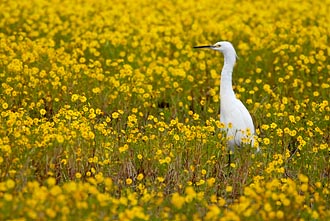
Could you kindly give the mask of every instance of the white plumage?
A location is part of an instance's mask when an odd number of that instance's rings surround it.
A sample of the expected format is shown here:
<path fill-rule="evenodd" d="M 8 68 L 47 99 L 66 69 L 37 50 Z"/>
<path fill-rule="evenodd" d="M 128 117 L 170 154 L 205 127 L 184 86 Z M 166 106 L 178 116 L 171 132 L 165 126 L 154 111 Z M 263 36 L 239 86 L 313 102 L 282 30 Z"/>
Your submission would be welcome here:
<path fill-rule="evenodd" d="M 248 111 L 241 101 L 237 99 L 233 90 L 232 85 L 232 76 L 233 68 L 235 64 L 237 55 L 235 50 L 231 43 L 226 41 L 221 41 L 213 45 L 203 46 L 197 46 L 193 48 L 209 48 L 221 52 L 224 56 L 224 65 L 221 72 L 220 95 L 221 104 L 220 109 L 220 121 L 224 124 L 229 147 L 232 151 L 235 146 L 240 146 L 243 144 L 250 144 L 254 147 L 255 140 L 254 136 L 255 130 L 252 118 Z"/>

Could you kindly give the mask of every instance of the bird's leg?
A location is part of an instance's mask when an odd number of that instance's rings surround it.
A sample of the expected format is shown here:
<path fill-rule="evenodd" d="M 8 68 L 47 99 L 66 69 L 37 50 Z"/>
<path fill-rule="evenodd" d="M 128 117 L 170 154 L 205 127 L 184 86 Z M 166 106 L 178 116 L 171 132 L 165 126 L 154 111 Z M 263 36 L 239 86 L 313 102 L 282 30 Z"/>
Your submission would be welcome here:
<path fill-rule="evenodd" d="M 230 177 L 232 173 L 231 168 L 231 155 L 232 151 L 230 150 L 228 150 L 228 176 Z"/>
<path fill-rule="evenodd" d="M 228 150 L 228 165 L 230 168 L 231 160 L 231 150 Z"/>

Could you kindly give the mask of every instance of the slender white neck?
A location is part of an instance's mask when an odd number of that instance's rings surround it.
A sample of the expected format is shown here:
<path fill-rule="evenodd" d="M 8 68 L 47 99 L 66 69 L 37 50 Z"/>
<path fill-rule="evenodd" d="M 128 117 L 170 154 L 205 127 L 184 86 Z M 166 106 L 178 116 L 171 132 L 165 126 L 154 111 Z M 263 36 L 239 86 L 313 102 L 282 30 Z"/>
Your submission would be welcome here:
<path fill-rule="evenodd" d="M 221 83 L 220 85 L 221 97 L 227 96 L 231 96 L 235 97 L 235 95 L 232 86 L 232 74 L 234 65 L 236 61 L 236 55 L 235 51 L 224 52 L 224 65 L 222 69 L 221 76 Z"/>

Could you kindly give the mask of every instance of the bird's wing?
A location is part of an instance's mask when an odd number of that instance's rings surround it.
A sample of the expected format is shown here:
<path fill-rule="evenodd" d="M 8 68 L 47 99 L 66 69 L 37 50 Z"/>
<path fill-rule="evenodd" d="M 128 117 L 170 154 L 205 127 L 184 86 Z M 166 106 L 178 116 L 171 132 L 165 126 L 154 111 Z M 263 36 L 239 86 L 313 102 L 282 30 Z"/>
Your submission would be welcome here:
<path fill-rule="evenodd" d="M 235 142 L 238 146 L 240 144 L 242 140 L 243 134 L 239 132 L 239 130 L 246 131 L 249 127 L 251 134 L 254 134 L 254 127 L 253 123 L 252 118 L 248 111 L 241 101 L 237 99 L 236 99 L 229 103 L 227 107 L 222 107 L 221 110 L 221 116 L 220 120 L 226 125 L 226 128 L 230 122 L 232 124 L 232 128 L 227 128 L 227 135 L 232 136 L 234 136 Z M 227 103 L 229 102 L 224 102 Z"/>
<path fill-rule="evenodd" d="M 239 110 L 240 114 L 240 116 L 242 116 L 243 123 L 243 127 L 239 129 L 247 130 L 245 129 L 249 128 L 251 133 L 253 134 L 255 133 L 254 128 L 254 126 L 252 118 L 250 114 L 246 108 L 241 101 L 237 99 L 237 106 Z"/>

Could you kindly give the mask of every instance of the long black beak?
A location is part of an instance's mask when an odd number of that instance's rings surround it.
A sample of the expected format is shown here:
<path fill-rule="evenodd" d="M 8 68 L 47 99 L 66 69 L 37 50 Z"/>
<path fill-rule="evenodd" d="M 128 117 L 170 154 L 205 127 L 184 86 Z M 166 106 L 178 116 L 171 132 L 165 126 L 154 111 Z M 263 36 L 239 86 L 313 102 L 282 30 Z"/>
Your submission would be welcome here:
<path fill-rule="evenodd" d="M 192 48 L 213 48 L 213 45 L 206 45 L 204 46 L 195 46 Z"/>

